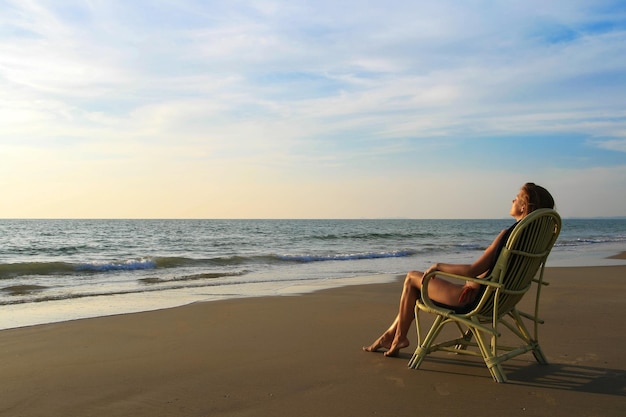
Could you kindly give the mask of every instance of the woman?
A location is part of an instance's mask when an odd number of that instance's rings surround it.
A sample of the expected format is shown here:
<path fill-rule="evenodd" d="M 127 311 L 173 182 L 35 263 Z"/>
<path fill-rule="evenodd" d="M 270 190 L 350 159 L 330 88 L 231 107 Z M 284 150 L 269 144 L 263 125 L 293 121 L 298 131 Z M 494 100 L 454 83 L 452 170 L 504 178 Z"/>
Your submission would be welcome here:
<path fill-rule="evenodd" d="M 400 301 L 398 314 L 388 329 L 372 345 L 362 348 L 366 351 L 375 352 L 382 348 L 387 349 L 384 356 L 396 356 L 400 349 L 410 346 L 407 334 L 410 326 L 414 319 L 414 312 L 415 304 L 420 295 L 423 276 L 432 271 L 440 271 L 470 277 L 484 277 L 488 275 L 515 224 L 507 230 L 503 230 L 494 240 L 479 258 L 472 264 L 455 264 L 435 263 L 424 272 L 410 271 L 406 276 Z M 473 304 L 480 291 L 481 285 L 469 282 L 463 285 L 450 282 L 434 276 L 429 282 L 428 295 L 433 301 L 453 307 L 464 307 Z M 526 183 L 512 202 L 510 213 L 518 222 L 532 211 L 542 208 L 554 208 L 554 200 L 546 189 L 533 183 Z"/>

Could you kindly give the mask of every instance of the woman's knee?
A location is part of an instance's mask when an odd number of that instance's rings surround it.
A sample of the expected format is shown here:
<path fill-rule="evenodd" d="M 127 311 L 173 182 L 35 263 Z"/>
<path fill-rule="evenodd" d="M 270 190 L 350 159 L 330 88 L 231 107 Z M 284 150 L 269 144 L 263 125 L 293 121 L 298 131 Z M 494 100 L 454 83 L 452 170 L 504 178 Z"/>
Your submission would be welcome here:
<path fill-rule="evenodd" d="M 421 287 L 422 280 L 423 276 L 423 273 L 419 271 L 411 271 L 407 273 L 407 274 L 404 282 L 405 286 L 409 286 L 414 287 L 420 289 Z"/>

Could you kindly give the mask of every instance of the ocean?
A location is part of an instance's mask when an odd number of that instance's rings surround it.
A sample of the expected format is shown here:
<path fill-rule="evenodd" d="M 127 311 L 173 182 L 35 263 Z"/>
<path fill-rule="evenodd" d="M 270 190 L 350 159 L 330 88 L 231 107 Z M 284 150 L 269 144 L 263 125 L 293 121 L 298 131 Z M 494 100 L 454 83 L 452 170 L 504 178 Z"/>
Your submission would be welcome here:
<path fill-rule="evenodd" d="M 0 220 L 0 329 L 83 318 L 164 308 L 196 302 L 238 297 L 297 294 L 320 289 L 359 283 L 386 282 L 411 269 L 424 269 L 436 261 L 465 263 L 473 261 L 499 232 L 513 223 L 511 219 L 483 220 L 438 220 L 382 219 L 378 220 Z M 548 262 L 548 266 L 624 264 L 624 261 L 604 259 L 626 249 L 626 219 L 564 219 L 562 232 Z"/>

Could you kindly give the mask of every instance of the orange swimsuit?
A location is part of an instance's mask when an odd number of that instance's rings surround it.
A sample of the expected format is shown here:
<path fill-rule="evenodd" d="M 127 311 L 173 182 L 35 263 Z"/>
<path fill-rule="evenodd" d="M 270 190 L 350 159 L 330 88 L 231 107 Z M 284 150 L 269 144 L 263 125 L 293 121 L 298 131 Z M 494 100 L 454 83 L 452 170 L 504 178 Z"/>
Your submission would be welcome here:
<path fill-rule="evenodd" d="M 463 288 L 458 300 L 459 305 L 464 306 L 473 302 L 478 294 L 481 287 L 476 287 L 466 284 Z"/>

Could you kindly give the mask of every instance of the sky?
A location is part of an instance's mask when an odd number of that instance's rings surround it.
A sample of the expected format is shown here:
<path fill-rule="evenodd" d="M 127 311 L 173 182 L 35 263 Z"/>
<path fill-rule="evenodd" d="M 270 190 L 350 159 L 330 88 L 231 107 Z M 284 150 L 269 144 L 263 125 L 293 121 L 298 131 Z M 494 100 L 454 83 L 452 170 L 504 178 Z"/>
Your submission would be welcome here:
<path fill-rule="evenodd" d="M 621 0 L 434 1 L 414 0 L 217 1 L 207 0 L 0 0 L 0 218 L 505 218 L 522 183 L 535 182 L 550 190 L 563 217 L 626 216 L 626 4 Z"/>

